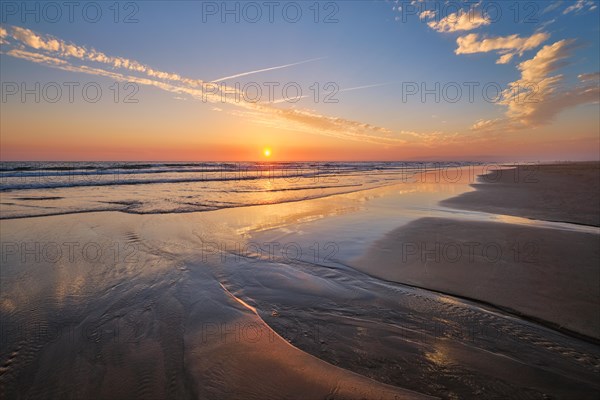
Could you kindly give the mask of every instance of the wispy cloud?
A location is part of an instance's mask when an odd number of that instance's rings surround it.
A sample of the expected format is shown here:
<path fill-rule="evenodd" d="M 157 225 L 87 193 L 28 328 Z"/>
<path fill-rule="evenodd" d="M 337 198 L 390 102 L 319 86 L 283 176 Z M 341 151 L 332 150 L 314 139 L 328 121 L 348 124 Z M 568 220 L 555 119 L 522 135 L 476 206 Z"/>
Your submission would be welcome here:
<path fill-rule="evenodd" d="M 53 54 L 53 55 L 67 59 L 75 59 L 105 64 L 109 65 L 114 68 L 119 68 L 142 73 L 155 78 L 174 81 L 183 81 L 182 77 L 177 74 L 161 71 L 151 68 L 136 61 L 121 57 L 115 57 L 109 56 L 99 51 L 70 43 L 64 41 L 49 35 L 40 35 L 28 29 L 16 26 L 12 26 L 0 31 L 0 36 L 5 42 L 5 44 L 10 44 L 9 38 L 16 40 L 16 45 L 22 47 L 24 45 L 33 49 Z"/>
<path fill-rule="evenodd" d="M 3 54 L 39 64 L 72 72 L 82 73 L 109 78 L 114 80 L 132 82 L 157 88 L 178 95 L 185 95 L 214 104 L 228 104 L 239 109 L 238 114 L 254 118 L 254 122 L 260 123 L 266 121 L 279 128 L 295 130 L 349 140 L 390 145 L 405 144 L 405 132 L 393 133 L 388 129 L 374 125 L 342 118 L 323 115 L 311 110 L 289 109 L 281 109 L 269 104 L 244 101 L 242 96 L 230 96 L 236 92 L 234 88 L 197 79 L 190 79 L 174 73 L 157 70 L 131 59 L 110 56 L 96 50 L 66 42 L 52 36 L 40 34 L 25 28 L 11 26 L 0 29 L 0 38 L 7 47 L 2 49 Z M 77 60 L 80 64 L 72 63 Z M 313 61 L 308 60 L 301 63 Z"/>
<path fill-rule="evenodd" d="M 577 2 L 573 4 L 566 8 L 563 12 L 563 14 L 568 14 L 572 12 L 573 12 L 577 13 L 582 11 L 587 7 L 589 11 L 593 10 L 597 8 L 597 4 L 594 1 L 590 0 L 577 0 Z"/>
<path fill-rule="evenodd" d="M 589 73 L 577 75 L 581 82 L 595 82 L 596 84 L 600 84 L 600 72 L 595 72 L 593 73 Z"/>
<path fill-rule="evenodd" d="M 434 18 L 436 15 L 436 11 L 434 10 L 424 10 L 426 11 L 422 11 L 419 15 L 419 17 L 421 20 L 430 19 Z"/>
<path fill-rule="evenodd" d="M 471 128 L 477 131 L 487 131 L 501 129 L 518 129 L 539 127 L 550 123 L 557 114 L 564 110 L 578 105 L 598 102 L 600 98 L 600 87 L 596 79 L 597 73 L 579 75 L 581 84 L 567 89 L 560 89 L 563 78 L 562 74 L 551 75 L 559 69 L 566 65 L 566 60 L 577 46 L 574 40 L 562 40 L 545 46 L 531 59 L 520 63 L 518 67 L 521 73 L 520 79 L 509 84 L 507 89 L 502 93 L 502 98 L 499 104 L 506 106 L 507 110 L 505 117 L 492 120 L 479 120 Z"/>
<path fill-rule="evenodd" d="M 548 33 L 539 32 L 527 37 L 521 37 L 516 34 L 504 37 L 496 37 L 484 38 L 480 40 L 478 34 L 470 34 L 457 38 L 458 47 L 455 51 L 456 54 L 469 54 L 495 51 L 502 55 L 497 61 L 498 64 L 507 64 L 516 54 L 521 55 L 526 51 L 536 48 L 550 37 Z"/>
<path fill-rule="evenodd" d="M 443 18 L 438 21 L 430 21 L 427 25 L 431 28 L 439 32 L 446 32 L 467 31 L 475 29 L 481 26 L 488 25 L 490 24 L 490 20 L 485 18 L 483 14 L 478 10 L 472 9 L 467 11 L 461 10 L 456 13 L 452 13 Z"/>
<path fill-rule="evenodd" d="M 579 84 L 563 89 L 564 80 L 562 75 L 553 73 L 565 65 L 576 45 L 574 40 L 562 40 L 541 48 L 532 59 L 521 62 L 517 67 L 521 74 L 520 79 L 509 83 L 497 102 L 506 108 L 505 116 L 497 118 L 477 121 L 471 127 L 471 131 L 492 135 L 502 132 L 527 128 L 534 128 L 548 124 L 563 110 L 580 105 L 598 102 L 600 97 L 598 73 L 579 74 Z M 496 64 L 507 64 L 517 56 L 522 56 L 527 51 L 536 49 L 551 37 L 545 30 L 559 18 L 556 17 L 538 25 L 535 33 L 524 37 L 517 34 L 495 37 L 487 37 L 481 34 L 471 33 L 458 37 L 455 51 L 456 55 L 494 52 L 499 54 Z M 483 2 L 478 2 L 467 10 L 460 10 L 437 20 L 434 12 L 422 11 L 420 15 L 421 20 L 430 20 L 427 24 L 430 28 L 442 33 L 469 31 L 489 25 L 491 21 L 485 17 L 479 9 Z M 597 1 L 587 0 L 567 1 L 565 10 L 559 11 L 563 14 L 588 12 L 597 9 Z M 543 9 L 542 15 L 560 9 L 566 2 L 558 0 L 553 2 Z M 462 135 L 453 135 L 458 139 Z M 473 136 L 469 140 L 481 137 Z M 427 137 L 434 138 L 435 134 Z"/>
<path fill-rule="evenodd" d="M 393 82 L 388 82 L 372 84 L 354 87 L 346 88 L 340 90 L 340 92 L 344 92 L 357 90 L 364 89 L 379 87 L 388 86 L 392 84 L 396 84 L 401 82 L 395 81 Z"/>
<path fill-rule="evenodd" d="M 379 87 L 387 86 L 393 84 L 402 83 L 397 81 L 392 82 L 388 82 L 372 84 L 340 89 L 337 93 L 352 91 L 372 88 Z M 273 104 L 278 104 L 286 102 L 290 102 L 290 99 L 284 98 L 272 101 Z M 313 95 L 303 95 L 293 98 L 294 102 L 301 99 L 310 97 Z"/>
<path fill-rule="evenodd" d="M 554 2 L 553 2 L 545 8 L 542 12 L 542 14 L 545 14 L 553 11 L 560 7 L 562 5 L 563 1 L 559 0 Z"/>

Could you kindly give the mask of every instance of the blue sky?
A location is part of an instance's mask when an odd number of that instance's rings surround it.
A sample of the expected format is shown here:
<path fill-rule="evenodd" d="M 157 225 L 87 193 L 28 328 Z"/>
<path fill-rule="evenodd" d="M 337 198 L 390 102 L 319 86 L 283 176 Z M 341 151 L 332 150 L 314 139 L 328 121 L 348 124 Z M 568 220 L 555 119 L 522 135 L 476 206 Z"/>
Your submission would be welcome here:
<path fill-rule="evenodd" d="M 141 83 L 139 95 L 141 105 L 129 108 L 113 104 L 36 104 L 8 100 L 1 105 L 15 116 L 2 125 L 4 145 L 19 151 L 2 151 L 3 158 L 13 158 L 24 151 L 23 135 L 31 140 L 43 134 L 36 124 L 24 128 L 17 117 L 27 112 L 68 116 L 79 114 L 105 122 L 107 114 L 127 126 L 143 125 L 172 127 L 169 137 L 181 147 L 201 145 L 215 146 L 216 155 L 246 139 L 252 143 L 247 146 L 279 146 L 284 154 L 305 158 L 311 148 L 319 159 L 337 151 L 350 159 L 358 147 L 365 150 L 355 158 L 384 158 L 442 156 L 460 157 L 461 146 L 472 146 L 464 157 L 486 156 L 509 157 L 514 146 L 527 147 L 520 157 L 533 157 L 550 142 L 574 142 L 569 157 L 597 158 L 597 151 L 578 154 L 579 149 L 587 149 L 598 135 L 597 75 L 591 75 L 593 94 L 581 88 L 579 75 L 596 74 L 600 69 L 598 9 L 596 0 L 571 1 L 483 2 L 340 1 L 335 2 L 278 2 L 272 24 L 266 16 L 268 9 L 261 5 L 263 14 L 258 23 L 249 23 L 242 13 L 238 24 L 230 14 L 224 24 L 219 16 L 223 2 L 163 1 L 119 2 L 119 23 L 114 23 L 113 2 L 94 2 L 104 13 L 96 24 L 85 20 L 76 8 L 73 22 L 68 21 L 65 8 L 59 22 L 53 23 L 42 15 L 39 22 L 3 4 L 2 27 L 8 33 L 2 41 L 2 82 L 99 81 L 108 87 L 115 78 L 62 69 L 25 57 L 15 57 L 11 50 L 20 49 L 50 55 L 51 49 L 29 47 L 13 29 L 23 28 L 48 41 L 50 37 L 110 56 L 136 61 L 153 69 L 207 82 L 218 78 L 312 60 L 298 65 L 245 75 L 226 81 L 227 85 L 270 82 L 299 84 L 306 96 L 316 81 L 323 97 L 323 86 L 331 81 L 342 91 L 337 94 L 338 103 L 324 103 L 308 96 L 295 103 L 267 104 L 271 107 L 309 114 L 309 122 L 286 113 L 281 124 L 276 124 L 269 111 L 240 108 L 238 104 L 206 104 L 188 93 L 177 93 Z M 544 90 L 544 99 L 531 110 L 485 101 L 480 88 L 475 90 L 475 101 L 470 102 L 464 90 L 459 102 L 435 101 L 431 95 L 422 102 L 418 94 L 403 101 L 402 92 L 408 82 L 433 88 L 435 84 L 477 82 L 480 86 L 491 83 L 505 89 L 522 78 L 521 63 L 535 58 L 542 48 L 556 44 L 546 74 L 533 75 L 537 83 L 560 75 L 560 80 Z M 286 21 L 280 9 L 290 3 L 304 12 L 297 24 Z M 73 58 L 59 51 L 56 55 L 75 65 L 99 66 L 89 60 Z M 458 54 L 458 39 L 476 35 L 463 54 Z M 560 157 L 561 144 L 557 144 L 539 157 Z M 69 139 L 59 133 L 70 129 L 59 124 L 53 130 L 57 142 Z M 133 11 L 137 23 L 123 23 L 123 18 Z M 227 7 L 243 9 L 245 2 L 227 2 Z M 515 53 L 508 62 L 496 63 L 506 53 Z M 332 12 L 335 23 L 323 23 L 324 17 Z M 314 22 L 314 4 L 320 9 L 319 22 Z M 125 151 L 117 141 L 113 157 Z M 466 13 L 463 26 L 452 22 Z M 562 105 L 559 94 L 565 92 L 569 102 Z M 202 15 L 214 5 L 218 14 Z M 106 129 L 115 129 L 115 123 L 104 122 Z M 28 7 L 43 7 L 43 3 L 30 2 Z M 103 69 L 121 73 L 112 64 Z M 140 142 L 140 130 L 130 136 Z M 160 131 L 154 134 L 157 147 L 160 142 Z M 91 145 L 82 140 L 82 152 Z M 473 129 L 478 122 L 486 129 Z M 128 71 L 125 77 L 138 76 Z"/>

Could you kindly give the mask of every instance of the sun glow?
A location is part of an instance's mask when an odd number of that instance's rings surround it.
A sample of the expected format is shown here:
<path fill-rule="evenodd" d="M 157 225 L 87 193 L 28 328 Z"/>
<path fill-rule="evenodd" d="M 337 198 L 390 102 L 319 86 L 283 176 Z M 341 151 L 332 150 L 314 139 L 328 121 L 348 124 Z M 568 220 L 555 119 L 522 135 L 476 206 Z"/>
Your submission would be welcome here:
<path fill-rule="evenodd" d="M 264 156 L 266 157 L 270 157 L 271 155 L 271 149 L 269 148 L 265 148 L 263 151 Z"/>

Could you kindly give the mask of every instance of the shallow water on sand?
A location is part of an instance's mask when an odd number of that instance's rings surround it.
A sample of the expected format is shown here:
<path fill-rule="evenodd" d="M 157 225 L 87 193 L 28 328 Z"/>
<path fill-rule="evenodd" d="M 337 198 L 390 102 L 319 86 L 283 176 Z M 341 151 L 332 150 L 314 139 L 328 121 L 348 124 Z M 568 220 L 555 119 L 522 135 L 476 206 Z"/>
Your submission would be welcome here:
<path fill-rule="evenodd" d="M 309 162 L 269 163 L 265 162 L 223 163 L 167 163 L 69 162 L 1 162 L 0 167 L 1 218 L 11 218 L 99 211 L 119 211 L 138 214 L 195 212 L 262 204 L 272 204 L 318 198 L 335 194 L 352 192 L 387 185 L 394 182 L 408 182 L 415 173 L 436 169 L 441 174 L 447 168 L 462 166 L 466 171 L 477 163 L 380 162 L 327 163 Z"/>
<path fill-rule="evenodd" d="M 600 347 L 495 309 L 451 296 L 374 278 L 348 265 L 375 240 L 396 227 L 423 216 L 447 215 L 436 202 L 469 189 L 466 184 L 408 183 L 304 201 L 185 214 L 138 215 L 108 212 L 2 220 L 1 319 L 0 390 L 3 398 L 337 398 L 417 398 L 415 392 L 446 398 L 597 398 L 599 390 Z"/>

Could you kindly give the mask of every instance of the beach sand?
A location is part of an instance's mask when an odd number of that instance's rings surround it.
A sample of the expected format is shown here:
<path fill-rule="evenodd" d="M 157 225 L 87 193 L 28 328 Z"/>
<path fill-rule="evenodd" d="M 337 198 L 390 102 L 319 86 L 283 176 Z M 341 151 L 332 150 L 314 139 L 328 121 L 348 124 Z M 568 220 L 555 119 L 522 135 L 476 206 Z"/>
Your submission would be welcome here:
<path fill-rule="evenodd" d="M 498 304 L 506 299 L 501 288 L 513 288 L 512 297 L 520 297 L 529 308 L 519 311 L 547 320 L 575 309 L 578 313 L 553 322 L 591 336 L 597 324 L 579 311 L 589 307 L 595 284 L 590 260 L 573 266 L 573 270 L 561 271 L 561 260 L 581 251 L 580 258 L 597 256 L 589 246 L 599 237 L 579 225 L 566 226 L 439 207 L 438 202 L 469 190 L 470 179 L 446 182 L 433 179 L 304 201 L 185 214 L 132 215 L 116 211 L 2 220 L 2 229 L 0 398 L 151 398 L 270 399 L 291 398 L 388 399 L 436 397 L 447 398 L 597 398 L 599 392 L 600 346 L 493 306 L 465 299 L 471 287 L 484 284 L 486 289 L 473 290 L 476 295 L 497 291 L 489 303 Z M 471 265 L 451 266 L 454 275 L 445 274 L 440 265 L 427 264 L 427 274 L 416 265 L 400 274 L 394 261 L 404 233 L 422 235 L 424 241 L 447 237 L 456 240 L 539 242 L 545 252 L 543 260 L 555 257 L 549 267 L 537 268 L 537 274 L 523 272 L 530 264 L 502 262 L 476 271 Z M 546 275 L 554 270 L 570 283 L 557 295 L 554 279 Z M 542 310 L 560 302 L 552 296 L 573 297 L 547 316 Z M 433 283 L 455 290 L 455 296 L 438 292 Z"/>
<path fill-rule="evenodd" d="M 600 340 L 600 239 L 597 233 L 571 231 L 497 222 L 464 221 L 442 218 L 422 218 L 396 229 L 379 241 L 354 265 L 364 271 L 391 281 L 400 282 L 491 303 L 526 316 L 549 322 L 554 327 L 579 333 Z M 493 171 L 481 177 L 482 183 L 474 184 L 475 190 L 440 202 L 443 206 L 550 221 L 556 221 L 597 226 L 600 213 L 600 165 L 596 163 L 574 163 L 570 164 L 529 166 Z"/>
<path fill-rule="evenodd" d="M 489 222 L 459 221 L 441 218 L 423 218 L 397 229 L 378 242 L 354 265 L 369 273 L 387 280 L 404 283 L 489 303 L 508 309 L 519 314 L 549 322 L 555 327 L 562 328 L 600 339 L 600 316 L 599 312 L 600 286 L 600 252 L 598 248 L 598 235 Z"/>
<path fill-rule="evenodd" d="M 215 243 L 230 237 L 241 225 L 233 221 L 245 220 L 242 212 L 225 210 L 219 215 L 198 213 L 192 218 L 188 215 L 130 215 L 110 212 L 11 220 L 1 222 L 5 257 L 2 272 L 2 365 L 0 383 L 3 398 L 54 398 L 69 397 L 91 399 L 233 398 L 256 399 L 280 398 L 409 399 L 430 398 L 418 393 L 385 384 L 329 364 L 294 347 L 265 324 L 252 307 L 239 300 L 220 283 L 218 254 L 208 250 L 203 254 L 203 241 L 208 235 Z M 29 253 L 20 249 L 22 243 L 29 248 Z M 13 244 L 20 245 L 15 258 Z"/>
<path fill-rule="evenodd" d="M 465 193 L 459 196 L 442 201 L 441 204 L 449 207 L 503 214 L 543 220 L 565 222 L 596 226 L 600 226 L 600 164 L 595 162 L 542 165 L 537 164 L 525 165 L 515 168 L 492 171 L 481 177 L 482 182 L 472 185 L 478 190 Z"/>

